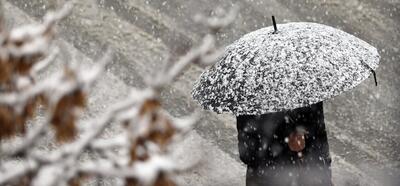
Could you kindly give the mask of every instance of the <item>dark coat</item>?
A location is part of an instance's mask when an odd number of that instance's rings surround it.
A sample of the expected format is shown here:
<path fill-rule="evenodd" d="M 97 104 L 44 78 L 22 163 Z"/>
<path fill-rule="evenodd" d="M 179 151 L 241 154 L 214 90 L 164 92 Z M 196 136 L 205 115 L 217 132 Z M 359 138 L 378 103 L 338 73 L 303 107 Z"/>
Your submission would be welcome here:
<path fill-rule="evenodd" d="M 329 154 L 329 149 L 325 127 L 322 102 L 306 107 L 284 112 L 271 113 L 258 116 L 250 115 L 237 116 L 237 124 L 240 158 L 248 167 L 246 181 L 246 186 L 260 186 L 271 185 L 276 186 L 285 185 L 305 185 L 309 186 L 316 185 L 327 186 L 331 185 L 331 160 Z M 305 138 L 305 148 L 300 152 L 291 151 L 288 144 L 288 136 L 293 132 L 300 129 L 307 131 Z"/>

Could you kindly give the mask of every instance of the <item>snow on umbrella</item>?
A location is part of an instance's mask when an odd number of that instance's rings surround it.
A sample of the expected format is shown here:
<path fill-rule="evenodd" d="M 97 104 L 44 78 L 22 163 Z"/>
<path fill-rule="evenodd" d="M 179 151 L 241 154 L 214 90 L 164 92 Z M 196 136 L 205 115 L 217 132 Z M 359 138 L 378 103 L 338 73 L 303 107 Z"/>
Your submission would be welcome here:
<path fill-rule="evenodd" d="M 217 63 L 202 74 L 195 84 L 192 93 L 193 98 L 199 102 L 203 108 L 219 113 L 228 112 L 238 115 L 258 115 L 303 107 L 331 98 L 358 85 L 370 75 L 378 67 L 380 57 L 376 48 L 356 37 L 343 31 L 322 24 L 303 22 L 292 22 L 294 23 L 279 24 L 277 30 L 272 27 L 263 28 L 247 34 L 226 48 L 224 54 Z"/>

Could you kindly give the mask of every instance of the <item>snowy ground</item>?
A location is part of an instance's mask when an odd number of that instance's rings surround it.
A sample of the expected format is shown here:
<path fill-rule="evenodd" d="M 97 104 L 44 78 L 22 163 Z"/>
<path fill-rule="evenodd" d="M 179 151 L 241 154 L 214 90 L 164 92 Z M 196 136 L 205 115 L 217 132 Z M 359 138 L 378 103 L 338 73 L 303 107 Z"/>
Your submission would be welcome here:
<path fill-rule="evenodd" d="M 79 1 L 70 18 L 62 22 L 59 27 L 61 38 L 56 42 L 63 52 L 61 56 L 65 59 L 73 59 L 88 66 L 96 59 L 100 57 L 106 46 L 112 47 L 115 52 L 115 59 L 107 73 L 96 86 L 89 101 L 90 109 L 83 119 L 94 116 L 124 96 L 132 86 L 143 86 L 143 78 L 155 71 L 171 51 L 174 58 L 198 41 L 204 31 L 191 21 L 194 12 L 208 13 L 217 5 L 228 9 L 235 2 L 242 7 L 239 16 L 232 27 L 225 30 L 225 34 L 220 34 L 220 44 L 228 44 L 247 32 L 270 25 L 270 15 L 274 14 L 279 22 L 300 21 L 313 21 L 337 27 L 354 34 L 378 47 L 382 57 L 381 65 L 377 71 L 379 87 L 375 87 L 372 79 L 367 80 L 357 88 L 325 103 L 325 112 L 333 161 L 334 182 L 338 185 L 400 185 L 399 175 L 400 163 L 399 149 L 400 145 L 400 72 L 398 44 L 400 40 L 400 2 L 396 0 L 332 0 L 328 1 L 314 0 L 234 0 L 230 1 L 214 0 L 154 0 L 150 1 L 134 0 L 86 0 Z M 237 155 L 235 121 L 232 116 L 205 113 L 201 121 L 182 143 L 177 145 L 176 157 L 182 165 L 193 160 L 199 160 L 201 164 L 194 169 L 178 178 L 178 182 L 182 185 L 244 185 L 245 167 L 239 161 Z M 163 106 L 178 116 L 190 113 L 199 107 L 190 99 L 189 93 L 193 82 L 203 70 L 197 66 L 192 66 L 179 80 L 165 91 Z M 38 20 L 45 11 L 56 6 L 58 0 L 7 0 L 4 4 L 8 25 L 17 25 Z M 110 129 L 108 135 L 117 135 L 116 130 Z M 51 71 L 59 70 L 57 64 L 52 67 Z"/>

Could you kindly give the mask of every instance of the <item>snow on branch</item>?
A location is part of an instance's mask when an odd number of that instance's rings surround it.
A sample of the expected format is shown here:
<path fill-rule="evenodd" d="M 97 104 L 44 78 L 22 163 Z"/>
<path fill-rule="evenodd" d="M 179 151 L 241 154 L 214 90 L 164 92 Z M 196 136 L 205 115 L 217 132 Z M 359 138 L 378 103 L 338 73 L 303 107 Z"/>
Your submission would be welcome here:
<path fill-rule="evenodd" d="M 59 49 L 51 44 L 55 35 L 54 28 L 57 22 L 67 16 L 72 8 L 72 3 L 68 3 L 58 11 L 47 13 L 42 24 L 28 25 L 13 29 L 9 32 L 2 30 L 2 22 L 0 18 L 0 161 L 7 162 L 18 159 L 18 167 L 0 165 L 0 185 L 15 184 L 25 184 L 41 186 L 68 185 L 78 185 L 86 179 L 111 178 L 119 178 L 127 185 L 142 185 L 171 186 L 175 185 L 170 176 L 177 172 L 181 171 L 169 158 L 168 146 L 184 135 L 196 121 L 196 115 L 180 118 L 175 118 L 162 108 L 160 97 L 162 89 L 167 85 L 173 83 L 174 79 L 182 73 L 188 65 L 195 63 L 202 65 L 209 65 L 215 63 L 222 50 L 216 46 L 215 33 L 232 22 L 237 12 L 236 7 L 228 13 L 221 11 L 213 19 L 200 16 L 195 19 L 211 30 L 203 39 L 198 46 L 193 48 L 185 55 L 169 66 L 165 66 L 156 77 L 147 82 L 147 87 L 143 89 L 133 89 L 128 96 L 93 119 L 85 122 L 85 128 L 78 130 L 80 123 L 78 119 L 86 105 L 86 101 L 92 86 L 105 70 L 106 66 L 111 60 L 112 52 L 109 51 L 89 69 L 84 69 L 79 66 L 65 65 L 64 70 L 42 80 L 38 80 L 37 76 L 58 57 Z M 100 137 L 111 124 L 120 126 L 124 129 L 122 133 L 109 139 L 104 139 Z M 53 134 L 58 146 L 50 151 L 45 151 L 40 148 L 44 140 Z M 39 104 L 44 113 L 45 120 L 36 122 L 27 128 L 26 123 L 34 118 L 34 113 L 38 112 Z M 88 155 L 99 154 L 99 158 L 93 157 L 83 162 L 81 157 Z M 12 145 L 3 145 L 17 139 L 21 142 Z"/>
<path fill-rule="evenodd" d="M 206 17 L 200 14 L 195 16 L 194 19 L 196 21 L 203 24 L 204 25 L 214 32 L 218 32 L 219 30 L 228 26 L 233 22 L 237 15 L 239 10 L 239 7 L 234 5 L 228 13 L 223 9 L 219 8 L 217 8 L 215 12 L 216 16 L 212 17 Z"/>

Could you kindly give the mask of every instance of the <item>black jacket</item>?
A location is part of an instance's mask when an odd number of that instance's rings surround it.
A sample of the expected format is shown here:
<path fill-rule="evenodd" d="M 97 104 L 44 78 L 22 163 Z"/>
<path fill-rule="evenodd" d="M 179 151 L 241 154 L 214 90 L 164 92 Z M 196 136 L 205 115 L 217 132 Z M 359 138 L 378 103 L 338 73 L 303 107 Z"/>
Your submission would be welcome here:
<path fill-rule="evenodd" d="M 325 185 L 331 185 L 331 172 L 330 168 L 331 160 L 329 156 L 329 147 L 325 127 L 322 102 L 307 107 L 299 108 L 290 111 L 271 113 L 258 116 L 250 115 L 237 116 L 238 143 L 240 158 L 244 163 L 248 165 L 246 185 Z M 305 140 L 305 148 L 300 152 L 291 151 L 287 143 L 289 134 L 300 129 L 306 131 Z"/>

